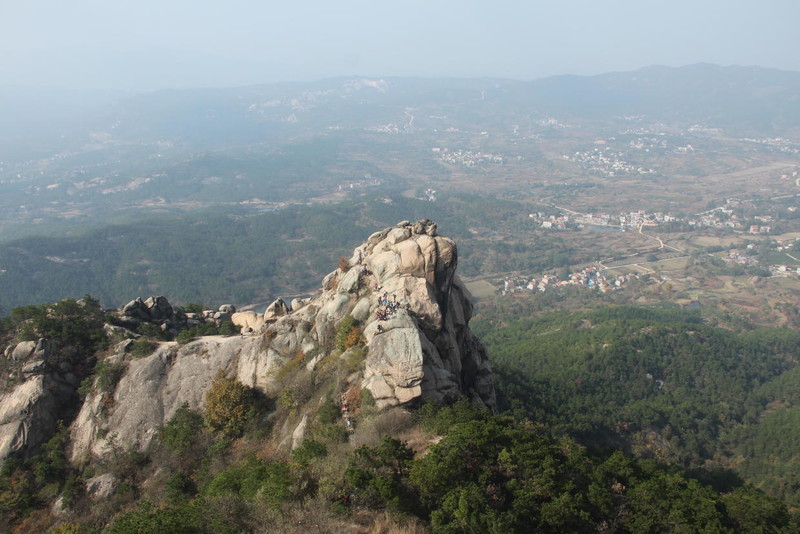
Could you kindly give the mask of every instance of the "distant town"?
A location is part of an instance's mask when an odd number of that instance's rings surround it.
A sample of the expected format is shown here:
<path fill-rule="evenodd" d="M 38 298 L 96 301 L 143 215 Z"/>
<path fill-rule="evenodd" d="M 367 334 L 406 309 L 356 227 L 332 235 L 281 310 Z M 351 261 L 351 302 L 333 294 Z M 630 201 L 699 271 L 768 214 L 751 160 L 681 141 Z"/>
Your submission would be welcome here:
<path fill-rule="evenodd" d="M 592 266 L 571 273 L 563 279 L 553 274 L 546 274 L 539 278 L 530 278 L 514 277 L 505 279 L 502 294 L 526 292 L 544 292 L 571 286 L 580 286 L 595 289 L 602 293 L 619 289 L 630 280 L 640 278 L 639 274 L 614 275 L 604 270 L 599 266 Z"/>

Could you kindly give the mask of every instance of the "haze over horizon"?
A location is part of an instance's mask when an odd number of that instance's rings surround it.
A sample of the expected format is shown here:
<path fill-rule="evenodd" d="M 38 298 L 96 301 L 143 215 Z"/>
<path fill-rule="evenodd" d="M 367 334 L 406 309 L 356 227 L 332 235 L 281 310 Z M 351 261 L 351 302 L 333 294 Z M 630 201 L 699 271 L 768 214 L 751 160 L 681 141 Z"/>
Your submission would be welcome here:
<path fill-rule="evenodd" d="M 704 62 L 725 65 L 748 65 L 800 71 L 800 38 L 793 27 L 800 18 L 800 4 L 792 0 L 776 0 L 766 5 L 747 0 L 718 3 L 699 3 L 682 0 L 659 4 L 624 0 L 603 2 L 580 0 L 556 4 L 525 3 L 503 0 L 494 3 L 445 1 L 432 4 L 414 0 L 399 5 L 355 0 L 336 3 L 309 0 L 288 4 L 263 4 L 249 0 L 233 0 L 226 2 L 175 0 L 167 4 L 150 0 L 108 2 L 80 0 L 66 4 L 52 0 L 0 4 L 0 85 L 59 87 L 73 89 L 120 89 L 140 91 L 173 88 L 232 86 L 283 81 L 307 81 L 337 76 L 495 77 L 528 80 L 559 74 L 590 75 L 656 65 L 679 66 Z"/>

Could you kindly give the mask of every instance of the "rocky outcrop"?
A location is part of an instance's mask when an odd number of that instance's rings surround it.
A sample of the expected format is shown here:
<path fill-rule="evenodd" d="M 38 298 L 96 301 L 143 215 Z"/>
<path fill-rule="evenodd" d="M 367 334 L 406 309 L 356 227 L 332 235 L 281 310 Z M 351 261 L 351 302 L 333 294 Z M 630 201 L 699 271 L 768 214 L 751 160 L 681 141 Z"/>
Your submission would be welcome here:
<path fill-rule="evenodd" d="M 209 322 L 218 326 L 225 321 L 232 321 L 232 317 L 236 314 L 236 309 L 233 305 L 227 304 L 222 305 L 216 310 L 205 310 L 201 313 L 186 313 L 178 309 L 174 309 L 165 296 L 150 296 L 144 300 L 137 298 L 129 302 L 119 310 L 110 312 L 116 324 L 129 329 L 137 330 L 142 323 L 155 325 L 174 335 L 181 330 Z"/>
<path fill-rule="evenodd" d="M 371 235 L 365 243 L 355 249 L 347 269 L 338 269 L 324 278 L 322 294 L 274 324 L 276 339 L 289 338 L 288 346 L 326 345 L 331 328 L 349 314 L 360 322 L 366 339 L 367 357 L 362 386 L 370 391 L 379 408 L 409 403 L 425 397 L 437 400 L 448 400 L 463 394 L 491 408 L 495 403 L 491 370 L 485 350 L 469 329 L 468 324 L 472 314 L 472 306 L 468 292 L 456 275 L 457 247 L 451 239 L 438 235 L 436 224 L 426 219 L 412 224 L 407 221 Z M 315 323 L 313 335 L 303 335 L 283 327 L 295 318 Z"/>
<path fill-rule="evenodd" d="M 110 363 L 125 366 L 125 372 L 112 393 L 99 391 L 88 397 L 71 427 L 72 461 L 78 463 L 91 456 L 101 456 L 110 452 L 115 448 L 145 450 L 155 436 L 159 427 L 166 423 L 183 403 L 195 410 L 203 405 L 205 394 L 218 371 L 222 370 L 248 386 L 265 389 L 270 385 L 273 370 L 283 361 L 257 337 L 239 337 L 206 336 L 182 346 L 172 342 L 162 343 L 156 351 L 147 357 L 127 360 L 123 350 L 118 350 Z"/>
<path fill-rule="evenodd" d="M 406 403 L 424 397 L 440 400 L 447 400 L 463 394 L 482 404 L 494 407 L 494 393 L 489 362 L 484 347 L 467 327 L 472 314 L 472 306 L 468 292 L 455 274 L 457 263 L 457 246 L 451 239 L 437 235 L 437 225 L 427 219 L 412 224 L 405 221 L 392 228 L 373 234 L 366 243 L 355 249 L 351 262 L 359 266 L 365 282 L 372 285 L 372 293 L 359 300 L 354 306 L 354 313 L 369 308 L 369 316 L 364 320 L 368 351 L 363 386 L 369 390 L 380 407 Z"/>
<path fill-rule="evenodd" d="M 240 327 L 242 332 L 250 333 L 260 331 L 265 323 L 263 316 L 253 311 L 247 311 L 243 312 L 237 312 L 232 314 L 231 319 L 234 325 Z"/>
<path fill-rule="evenodd" d="M 11 454 L 24 454 L 48 440 L 56 430 L 58 421 L 68 415 L 70 408 L 77 400 L 76 390 L 80 382 L 73 372 L 70 362 L 66 361 L 57 362 L 51 361 L 54 350 L 53 344 L 44 338 L 37 341 L 25 341 L 8 348 L 5 352 L 13 358 L 24 361 L 20 371 L 21 383 L 0 397 L 0 461 Z"/>
<path fill-rule="evenodd" d="M 277 299 L 268 306 L 263 316 L 265 323 L 288 314 L 289 312 L 288 306 L 286 304 L 281 298 Z"/>
<path fill-rule="evenodd" d="M 313 298 L 293 300 L 291 309 L 281 298 L 273 302 L 262 316 L 253 312 L 238 312 L 230 305 L 192 315 L 176 311 L 164 297 L 136 298 L 116 313 L 117 328 L 139 328 L 142 323 L 156 324 L 170 331 L 205 321 L 230 320 L 249 336 L 203 336 L 189 343 L 162 342 L 149 356 L 132 357 L 129 339 L 108 352 L 105 366 L 116 366 L 122 376 L 113 388 L 88 394 L 70 429 L 73 463 L 117 450 L 146 449 L 162 425 L 184 404 L 194 409 L 201 408 L 213 378 L 220 371 L 268 394 L 275 394 L 282 385 L 277 383 L 280 369 L 291 361 L 304 361 L 303 369 L 316 374 L 320 362 L 339 355 L 336 338 L 343 324 L 356 324 L 358 349 L 365 357 L 363 368 L 349 374 L 345 386 L 350 391 L 368 390 L 379 409 L 399 405 L 412 405 L 426 398 L 445 401 L 465 396 L 492 409 L 496 405 L 490 368 L 484 347 L 467 326 L 472 314 L 470 296 L 456 274 L 458 258 L 456 243 L 440 235 L 434 222 L 423 220 L 412 223 L 406 221 L 371 235 L 341 266 L 324 278 L 321 292 Z M 0 401 L 0 459 L 35 433 L 38 444 L 53 432 L 55 407 L 66 393 L 59 384 L 77 387 L 34 357 L 38 348 L 27 342 L 5 350 L 6 357 L 29 359 L 28 379 Z M 301 423 L 285 436 L 295 447 L 302 441 L 305 426 Z M 351 349 L 340 356 L 346 360 L 353 353 Z"/>
<path fill-rule="evenodd" d="M 118 480 L 112 473 L 105 473 L 88 479 L 85 484 L 86 494 L 93 500 L 103 500 L 109 498 L 115 491 L 119 484 Z"/>

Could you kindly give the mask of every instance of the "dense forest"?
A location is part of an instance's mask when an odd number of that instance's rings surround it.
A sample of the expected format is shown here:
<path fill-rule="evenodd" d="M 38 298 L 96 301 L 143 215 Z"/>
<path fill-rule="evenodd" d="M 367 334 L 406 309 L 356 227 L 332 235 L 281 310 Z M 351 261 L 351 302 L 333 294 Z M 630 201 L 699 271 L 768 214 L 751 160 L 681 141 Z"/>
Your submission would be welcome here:
<path fill-rule="evenodd" d="M 375 230 L 391 226 L 404 219 L 432 218 L 439 224 L 440 232 L 458 240 L 462 275 L 523 269 L 534 270 L 558 266 L 583 259 L 557 239 L 539 236 L 535 248 L 517 242 L 487 241 L 495 229 L 514 234 L 524 227 L 523 207 L 515 203 L 467 196 L 453 196 L 441 204 L 399 197 L 388 202 L 381 196 L 321 207 L 297 206 L 274 212 L 236 216 L 214 212 L 188 216 L 170 216 L 125 222 L 92 230 L 72 237 L 31 237 L 0 244 L 0 280 L 4 286 L 0 298 L 0 316 L 17 306 L 50 302 L 64 298 L 78 298 L 89 292 L 107 306 L 120 306 L 139 295 L 162 294 L 177 303 L 194 302 L 248 304 L 273 300 L 276 296 L 312 292 L 324 275 L 331 271 L 341 253 L 363 242 Z M 472 228 L 481 239 L 470 238 Z"/>
<path fill-rule="evenodd" d="M 753 485 L 798 505 L 800 474 L 795 456 L 800 438 L 797 429 L 797 352 L 800 347 L 800 332 L 784 329 L 755 329 L 736 332 L 706 325 L 698 313 L 676 310 L 611 307 L 580 313 L 553 313 L 507 323 L 487 319 L 474 325 L 489 349 L 499 384 L 502 406 L 517 416 L 544 423 L 557 434 L 571 435 L 581 443 L 602 450 L 623 449 L 638 457 L 650 458 L 687 468 L 729 468 Z"/>

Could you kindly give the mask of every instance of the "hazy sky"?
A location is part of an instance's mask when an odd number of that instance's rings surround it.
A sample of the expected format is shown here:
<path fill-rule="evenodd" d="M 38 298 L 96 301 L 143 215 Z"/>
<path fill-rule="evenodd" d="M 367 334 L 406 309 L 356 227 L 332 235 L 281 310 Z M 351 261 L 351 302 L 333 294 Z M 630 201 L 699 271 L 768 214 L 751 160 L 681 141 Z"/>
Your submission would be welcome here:
<path fill-rule="evenodd" d="M 66 87 L 148 89 L 197 86 L 224 86 L 277 81 L 310 80 L 340 75 L 494 77 L 532 79 L 555 74 L 593 74 L 659 64 L 676 66 L 702 62 L 761 66 L 800 71 L 800 0 L 495 0 L 491 1 L 383 0 L 281 0 L 0 0 L 0 85 L 49 85 Z"/>

